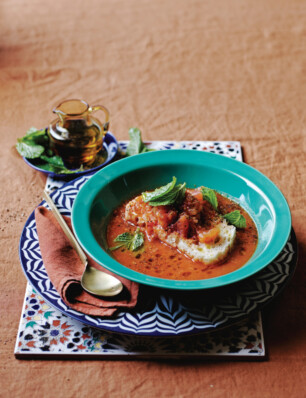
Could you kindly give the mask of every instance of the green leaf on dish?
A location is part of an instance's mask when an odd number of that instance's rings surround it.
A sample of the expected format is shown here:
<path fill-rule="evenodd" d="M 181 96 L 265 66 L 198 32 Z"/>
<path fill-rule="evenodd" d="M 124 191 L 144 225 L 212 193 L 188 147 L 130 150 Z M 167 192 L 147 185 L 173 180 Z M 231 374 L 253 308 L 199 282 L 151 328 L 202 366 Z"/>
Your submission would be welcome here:
<path fill-rule="evenodd" d="M 41 158 L 43 160 L 51 165 L 52 165 L 63 168 L 64 166 L 65 168 L 64 163 L 61 157 L 56 155 L 52 156 L 49 157 L 49 156 L 42 155 Z"/>
<path fill-rule="evenodd" d="M 25 158 L 33 160 L 33 164 L 43 170 L 49 171 L 58 174 L 72 174 L 79 171 L 83 170 L 82 166 L 78 169 L 75 170 L 67 169 L 61 157 L 53 154 L 52 150 L 49 147 L 49 142 L 48 137 L 44 129 L 36 129 L 35 127 L 31 127 L 26 133 L 24 137 L 18 139 L 17 141 L 16 148 L 19 154 Z"/>
<path fill-rule="evenodd" d="M 142 197 L 144 201 L 144 202 L 148 202 L 152 200 L 161 198 L 164 195 L 172 191 L 172 190 L 175 186 L 177 180 L 176 177 L 173 177 L 173 180 L 169 183 L 161 187 L 155 189 L 154 191 L 150 192 L 146 192 L 142 193 Z"/>
<path fill-rule="evenodd" d="M 218 202 L 217 197 L 215 191 L 211 189 L 206 187 L 202 187 L 201 191 L 202 193 L 203 199 L 209 202 L 213 207 L 216 211 L 218 208 Z"/>
<path fill-rule="evenodd" d="M 64 165 L 56 164 L 56 160 L 55 162 L 53 158 L 49 163 L 47 155 L 46 157 L 45 155 L 42 160 L 45 160 L 45 162 L 41 162 L 36 166 L 44 170 L 56 173 L 57 174 L 72 174 L 76 172 L 81 171 L 83 170 L 83 166 L 78 169 L 73 170 L 69 169 L 67 169 Z"/>
<path fill-rule="evenodd" d="M 132 251 L 136 251 L 140 249 L 143 246 L 144 242 L 144 237 L 142 231 L 141 233 L 138 227 L 135 232 L 135 233 L 126 232 L 119 235 L 114 239 L 115 242 L 119 242 L 119 244 L 115 246 L 110 248 L 111 251 L 116 250 L 122 247 L 126 247 L 128 250 Z"/>
<path fill-rule="evenodd" d="M 175 204 L 179 203 L 184 199 L 186 188 L 186 184 L 180 184 L 176 185 L 177 180 L 174 176 L 173 179 L 170 183 L 158 188 L 151 192 L 146 192 L 142 193 L 142 198 L 145 203 L 149 203 L 152 206 L 162 206 Z"/>
<path fill-rule="evenodd" d="M 128 156 L 132 156 L 138 154 L 147 152 L 152 151 L 152 149 L 148 149 L 145 145 L 142 140 L 141 133 L 140 129 L 139 129 L 135 127 L 129 129 L 129 136 L 130 140 L 126 151 L 126 155 Z"/>
<path fill-rule="evenodd" d="M 46 149 L 41 145 L 37 145 L 30 142 L 22 141 L 18 141 L 16 145 L 16 148 L 19 154 L 24 157 L 30 159 L 34 159 L 39 158 L 44 151 Z"/>
<path fill-rule="evenodd" d="M 38 158 L 43 154 L 45 150 L 45 146 L 48 140 L 44 129 L 39 130 L 32 126 L 26 133 L 25 137 L 18 138 L 16 146 L 17 151 L 20 155 L 29 159 L 34 159 Z"/>
<path fill-rule="evenodd" d="M 224 218 L 231 224 L 238 228 L 246 228 L 246 221 L 245 217 L 241 214 L 239 210 L 235 210 L 235 211 L 223 215 L 223 219 Z"/>

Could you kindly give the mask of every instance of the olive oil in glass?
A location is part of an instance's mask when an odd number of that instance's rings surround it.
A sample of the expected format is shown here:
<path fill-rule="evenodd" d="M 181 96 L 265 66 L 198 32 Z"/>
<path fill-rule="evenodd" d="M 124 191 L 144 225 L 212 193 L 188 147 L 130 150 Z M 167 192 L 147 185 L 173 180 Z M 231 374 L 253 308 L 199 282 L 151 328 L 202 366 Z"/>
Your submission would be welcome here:
<path fill-rule="evenodd" d="M 93 164 L 96 158 L 97 154 L 101 151 L 105 134 L 108 130 L 109 124 L 109 113 L 107 109 L 101 105 L 89 106 L 85 101 L 77 100 L 66 100 L 53 110 L 59 118 L 50 123 L 48 130 L 49 141 L 50 149 L 62 158 L 67 168 L 74 169 L 78 168 L 82 165 L 89 166 Z M 103 124 L 96 118 L 92 116 L 92 113 L 98 110 L 102 110 L 105 115 L 105 121 Z"/>

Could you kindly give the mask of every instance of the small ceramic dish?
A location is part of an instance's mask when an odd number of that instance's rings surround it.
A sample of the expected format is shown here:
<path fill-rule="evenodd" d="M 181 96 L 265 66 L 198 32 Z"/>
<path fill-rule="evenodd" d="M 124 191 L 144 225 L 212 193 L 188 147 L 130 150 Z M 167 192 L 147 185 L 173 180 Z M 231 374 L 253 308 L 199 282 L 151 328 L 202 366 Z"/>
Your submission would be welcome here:
<path fill-rule="evenodd" d="M 86 252 L 99 263 L 113 272 L 126 278 L 140 283 L 162 288 L 190 290 L 213 288 L 219 287 L 240 281 L 258 272 L 271 263 L 284 247 L 289 237 L 291 229 L 291 217 L 288 205 L 280 190 L 264 175 L 250 166 L 232 159 L 210 153 L 187 150 L 170 150 L 172 151 L 151 152 L 130 157 L 120 160 L 99 171 L 87 181 L 78 193 L 74 202 L 72 212 L 72 222 L 74 233 Z M 187 187 L 204 186 L 214 189 L 228 196 L 237 202 L 252 216 L 258 231 L 258 243 L 256 251 L 248 262 L 238 270 L 215 278 L 196 280 L 173 280 L 154 277 L 143 274 L 130 269 L 117 262 L 113 257 L 106 243 L 106 229 L 111 212 L 124 201 L 144 191 L 154 189 L 171 181 L 173 176 L 177 176 L 178 182 L 186 182 Z"/>
<path fill-rule="evenodd" d="M 40 164 L 35 162 L 35 159 L 31 159 L 23 158 L 27 165 L 28 165 L 34 169 L 43 173 L 53 178 L 60 178 L 64 179 L 66 177 L 70 177 L 76 178 L 83 175 L 95 172 L 99 170 L 108 164 L 113 160 L 116 155 L 118 151 L 118 143 L 116 139 L 112 133 L 107 132 L 104 138 L 102 151 L 99 152 L 98 157 L 98 161 L 90 168 L 80 171 L 71 174 L 71 173 L 67 174 L 63 173 L 59 174 L 45 170 L 38 166 Z"/>

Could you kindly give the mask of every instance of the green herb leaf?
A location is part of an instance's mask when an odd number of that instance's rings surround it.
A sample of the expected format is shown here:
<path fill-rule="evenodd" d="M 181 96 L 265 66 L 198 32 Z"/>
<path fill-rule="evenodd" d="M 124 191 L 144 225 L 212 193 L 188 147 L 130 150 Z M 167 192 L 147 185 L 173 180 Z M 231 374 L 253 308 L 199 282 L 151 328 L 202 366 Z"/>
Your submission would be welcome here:
<path fill-rule="evenodd" d="M 142 198 L 145 203 L 149 202 L 150 206 L 157 206 L 170 205 L 176 203 L 180 203 L 183 199 L 185 194 L 186 188 L 186 184 L 180 184 L 176 185 L 176 181 L 177 181 L 176 177 L 173 177 L 173 180 L 169 183 L 163 186 L 158 188 L 151 192 L 146 192 L 142 193 Z"/>
<path fill-rule="evenodd" d="M 37 166 L 42 169 L 45 170 L 56 173 L 57 174 L 73 174 L 76 172 L 81 171 L 83 170 L 83 166 L 78 169 L 73 170 L 69 169 L 68 169 L 64 166 L 62 166 L 46 162 L 44 163 L 38 163 Z"/>
<path fill-rule="evenodd" d="M 27 130 L 26 135 L 31 135 L 29 134 L 36 133 L 37 131 L 41 131 L 43 130 L 39 130 L 35 127 L 31 127 Z"/>
<path fill-rule="evenodd" d="M 217 197 L 215 191 L 211 189 L 206 187 L 202 187 L 201 191 L 202 193 L 203 199 L 209 202 L 213 207 L 216 211 L 218 208 L 218 202 Z"/>
<path fill-rule="evenodd" d="M 24 142 L 28 142 L 28 143 L 32 142 L 34 144 L 47 145 L 48 143 L 48 137 L 44 129 L 37 130 L 34 126 L 27 131 L 25 136 L 18 140 L 22 140 Z"/>
<path fill-rule="evenodd" d="M 32 159 L 39 158 L 42 153 L 44 152 L 45 148 L 41 145 L 36 145 L 32 143 L 23 141 L 19 141 L 16 145 L 17 150 L 20 155 L 26 158 Z"/>
<path fill-rule="evenodd" d="M 36 165 L 41 169 L 56 173 L 57 174 L 72 174 L 78 171 L 82 171 L 83 167 L 82 166 L 78 169 L 75 170 L 67 169 L 61 157 L 56 155 L 52 156 L 41 155 L 39 159 L 37 160 Z"/>
<path fill-rule="evenodd" d="M 56 166 L 63 168 L 65 168 L 64 162 L 63 161 L 61 157 L 56 155 L 50 157 L 48 156 L 42 155 L 40 158 L 45 161 L 45 162 L 50 164 Z"/>
<path fill-rule="evenodd" d="M 148 203 L 152 206 L 163 206 L 168 205 L 177 204 L 181 203 L 184 198 L 186 189 L 186 185 L 185 183 L 183 184 L 179 184 L 175 187 L 174 187 L 172 191 L 164 195 L 158 199 L 149 200 L 151 201 Z"/>
<path fill-rule="evenodd" d="M 141 233 L 138 227 L 134 234 L 132 233 L 126 232 L 117 236 L 114 240 L 116 242 L 122 242 L 119 244 L 109 249 L 112 250 L 116 250 L 122 247 L 126 247 L 128 250 L 132 251 L 136 251 L 141 248 L 141 247 L 144 243 L 144 237 L 142 231 Z"/>
<path fill-rule="evenodd" d="M 137 128 L 131 128 L 130 127 L 129 132 L 130 141 L 126 152 L 127 156 L 133 156 L 133 155 L 141 153 L 142 147 L 143 145 L 141 137 L 141 133 L 139 129 Z"/>
<path fill-rule="evenodd" d="M 135 233 L 131 243 L 130 246 L 129 250 L 133 251 L 137 251 L 144 243 L 144 238 L 142 233 L 141 233 L 138 228 Z"/>
<path fill-rule="evenodd" d="M 114 240 L 116 242 L 124 242 L 125 245 L 126 242 L 130 242 L 133 238 L 134 234 L 128 232 L 124 232 L 126 233 L 123 233 L 117 236 Z"/>
<path fill-rule="evenodd" d="M 224 218 L 231 224 L 238 228 L 245 228 L 246 226 L 246 221 L 245 217 L 241 214 L 239 210 L 235 210 L 235 211 L 223 215 L 223 219 Z"/>
<path fill-rule="evenodd" d="M 126 153 L 127 156 L 132 156 L 141 153 L 152 151 L 152 149 L 148 149 L 142 141 L 141 132 L 138 128 L 130 128 L 129 130 L 129 134 L 130 140 Z"/>
<path fill-rule="evenodd" d="M 24 137 L 18 139 L 16 146 L 17 150 L 21 156 L 31 159 L 39 158 L 41 154 L 45 152 L 45 145 L 47 138 L 44 129 L 38 130 L 33 127 L 29 129 Z"/>
<path fill-rule="evenodd" d="M 152 200 L 158 199 L 162 197 L 166 194 L 172 191 L 175 186 L 177 180 L 176 177 L 173 177 L 173 180 L 169 183 L 161 187 L 155 189 L 154 191 L 150 192 L 146 192 L 142 193 L 142 195 L 143 201 L 147 203 L 148 202 Z"/>

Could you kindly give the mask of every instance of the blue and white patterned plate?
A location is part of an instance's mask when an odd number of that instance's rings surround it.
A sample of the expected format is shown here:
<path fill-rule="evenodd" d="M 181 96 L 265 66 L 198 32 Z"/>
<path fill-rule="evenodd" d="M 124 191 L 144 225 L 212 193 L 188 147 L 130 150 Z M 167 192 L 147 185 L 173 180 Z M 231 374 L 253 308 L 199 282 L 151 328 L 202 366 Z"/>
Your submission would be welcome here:
<path fill-rule="evenodd" d="M 206 291 L 190 292 L 177 292 L 145 286 L 141 286 L 139 298 L 139 303 L 135 309 L 129 312 L 120 312 L 113 318 L 108 319 L 86 315 L 68 308 L 62 300 L 50 281 L 47 274 L 42 261 L 37 234 L 35 220 L 33 212 L 28 219 L 21 235 L 19 251 L 22 268 L 27 278 L 37 292 L 54 307 L 63 313 L 84 323 L 107 331 L 138 335 L 165 336 L 183 335 L 215 330 L 219 328 L 228 326 L 248 317 L 253 311 L 260 309 L 277 295 L 289 281 L 295 269 L 297 257 L 297 243 L 293 229 L 287 244 L 277 258 L 268 266 L 260 272 L 251 277 L 240 282 L 226 287 Z M 90 176 L 84 176 L 68 183 L 56 191 L 52 197 L 62 214 L 70 215 L 73 202 L 81 186 L 87 181 Z M 45 202 L 40 203 L 46 206 Z"/>

